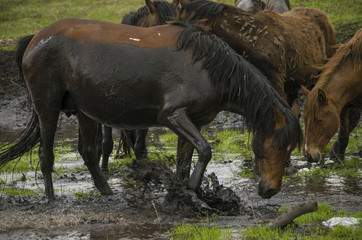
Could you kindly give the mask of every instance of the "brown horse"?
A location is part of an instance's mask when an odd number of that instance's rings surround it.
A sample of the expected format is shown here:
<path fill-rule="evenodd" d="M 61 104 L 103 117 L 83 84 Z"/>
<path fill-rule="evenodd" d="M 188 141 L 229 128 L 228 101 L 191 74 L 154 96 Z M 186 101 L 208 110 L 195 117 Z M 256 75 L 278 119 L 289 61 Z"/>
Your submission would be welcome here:
<path fill-rule="evenodd" d="M 188 142 L 197 150 L 199 157 L 189 181 L 189 187 L 195 191 L 199 188 L 206 167 L 211 158 L 211 148 L 199 131 L 200 127 L 211 122 L 218 112 L 226 110 L 244 115 L 249 130 L 254 134 L 252 143 L 256 164 L 256 171 L 260 176 L 258 190 L 259 195 L 265 198 L 270 198 L 280 190 L 285 163 L 290 152 L 301 142 L 302 134 L 299 122 L 288 106 L 258 69 L 245 60 L 219 38 L 203 34 L 192 26 L 177 24 L 143 28 L 94 20 L 66 19 L 54 23 L 34 35 L 20 41 L 17 53 L 18 63 L 31 97 L 34 109 L 32 121 L 27 127 L 25 133 L 17 143 L 0 154 L 0 166 L 23 154 L 40 141 L 39 156 L 45 185 L 46 195 L 50 200 L 55 199 L 52 183 L 52 170 L 54 162 L 53 143 L 60 111 L 70 114 L 81 114 L 79 144 L 78 149 L 94 180 L 95 185 L 102 194 L 113 194 L 98 165 L 96 146 L 96 140 L 100 123 L 113 127 L 131 129 L 147 128 L 151 126 L 166 126 Z"/>
<path fill-rule="evenodd" d="M 165 24 L 169 21 L 177 16 L 178 12 L 174 3 L 170 3 L 166 1 L 154 1 L 146 0 L 144 6 L 140 7 L 137 11 L 126 14 L 123 18 L 121 23 L 124 24 L 143 27 L 147 27 L 161 25 Z M 147 158 L 146 136 L 149 129 L 130 130 L 120 129 L 120 138 L 118 152 L 119 152 L 122 145 L 124 154 L 127 156 L 131 156 L 131 149 L 133 149 L 137 159 L 142 159 Z M 104 133 L 102 145 L 102 160 L 101 167 L 103 171 L 108 171 L 108 161 L 113 149 L 112 128 L 108 126 L 104 126 Z"/>
<path fill-rule="evenodd" d="M 282 14 L 279 14 L 272 11 L 265 11 L 249 12 L 231 5 L 204 0 L 196 0 L 189 2 L 185 0 L 180 0 L 181 6 L 179 19 L 184 22 L 199 22 L 201 27 L 213 34 L 217 35 L 230 45 L 235 51 L 242 55 L 253 64 L 259 68 L 271 80 L 278 91 L 282 96 L 286 95 L 289 105 L 297 98 L 301 83 L 306 86 L 313 85 L 315 80 L 312 76 L 318 73 L 315 67 L 315 65 L 324 63 L 325 59 L 332 56 L 333 50 L 333 46 L 336 42 L 333 27 L 327 15 L 323 12 L 317 9 L 305 8 L 296 8 Z"/>
<path fill-rule="evenodd" d="M 318 162 L 322 160 L 322 152 L 330 140 L 339 128 L 338 140 L 334 145 L 331 152 L 333 157 L 343 159 L 345 150 L 348 144 L 349 135 L 357 124 L 360 117 L 360 113 L 359 109 L 362 109 L 362 29 L 360 29 L 349 42 L 339 47 L 335 55 L 322 67 L 322 71 L 319 79 L 315 86 L 310 92 L 304 88 L 304 91 L 307 96 L 304 108 L 305 136 L 305 153 L 310 161 Z"/>

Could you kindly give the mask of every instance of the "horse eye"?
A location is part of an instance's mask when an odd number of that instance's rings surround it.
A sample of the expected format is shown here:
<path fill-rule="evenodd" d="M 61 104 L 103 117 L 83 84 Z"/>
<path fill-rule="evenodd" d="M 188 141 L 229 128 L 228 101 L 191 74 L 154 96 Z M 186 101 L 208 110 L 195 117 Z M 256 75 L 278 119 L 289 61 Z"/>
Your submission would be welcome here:
<path fill-rule="evenodd" d="M 323 123 L 323 119 L 318 119 L 317 122 L 319 125 Z"/>

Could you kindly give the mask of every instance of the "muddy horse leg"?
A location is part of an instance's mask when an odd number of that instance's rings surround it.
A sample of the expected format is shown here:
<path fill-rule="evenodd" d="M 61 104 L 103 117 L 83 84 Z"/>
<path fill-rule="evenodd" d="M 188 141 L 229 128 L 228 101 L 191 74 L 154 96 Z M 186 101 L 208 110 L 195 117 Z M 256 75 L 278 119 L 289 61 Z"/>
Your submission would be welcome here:
<path fill-rule="evenodd" d="M 96 187 L 102 195 L 109 195 L 113 194 L 113 193 L 108 184 L 104 176 L 99 167 L 99 162 L 97 156 L 97 136 L 99 132 L 99 127 L 100 129 L 102 125 L 89 118 L 80 112 L 78 112 L 77 116 L 79 123 L 79 139 L 78 150 L 90 172 L 93 179 Z"/>
<path fill-rule="evenodd" d="M 112 128 L 107 126 L 104 126 L 104 134 L 102 144 L 102 160 L 101 167 L 102 171 L 108 171 L 108 163 L 110 154 L 112 153 L 113 147 Z"/>
<path fill-rule="evenodd" d="M 55 110 L 52 112 L 50 111 L 45 114 L 38 115 L 40 123 L 40 131 L 41 139 L 40 137 L 39 155 L 40 163 L 44 181 L 45 189 L 45 193 L 48 200 L 51 201 L 55 199 L 52 178 L 52 174 L 54 162 L 54 155 L 53 151 L 55 134 L 57 126 L 57 123 L 60 111 Z"/>
<path fill-rule="evenodd" d="M 191 165 L 194 148 L 186 139 L 180 136 L 178 137 L 177 152 L 177 158 L 176 175 L 181 181 L 185 181 L 185 182 L 189 181 Z"/>
<path fill-rule="evenodd" d="M 349 140 L 349 136 L 352 131 L 356 126 L 358 123 L 360 116 L 360 114 L 359 109 L 354 107 L 350 105 L 346 105 L 342 110 L 340 116 L 340 127 L 337 140 L 334 144 L 329 154 L 330 158 L 336 161 L 337 160 L 343 160 L 344 158 L 345 148 L 346 150 Z"/>
<path fill-rule="evenodd" d="M 147 153 L 148 155 L 146 144 L 146 138 L 148 131 L 148 129 L 138 129 L 140 130 L 136 130 L 136 138 L 134 146 L 134 150 L 136 158 L 139 159 L 147 159 Z"/>
<path fill-rule="evenodd" d="M 201 184 L 203 176 L 205 170 L 207 165 L 211 158 L 211 147 L 205 139 L 200 133 L 198 129 L 191 121 L 187 116 L 186 112 L 182 108 L 174 111 L 171 115 L 165 116 L 160 116 L 160 122 L 164 124 L 176 133 L 180 137 L 182 137 L 190 143 L 197 150 L 198 154 L 198 160 L 190 178 L 189 183 L 189 187 L 193 190 L 198 190 Z"/>

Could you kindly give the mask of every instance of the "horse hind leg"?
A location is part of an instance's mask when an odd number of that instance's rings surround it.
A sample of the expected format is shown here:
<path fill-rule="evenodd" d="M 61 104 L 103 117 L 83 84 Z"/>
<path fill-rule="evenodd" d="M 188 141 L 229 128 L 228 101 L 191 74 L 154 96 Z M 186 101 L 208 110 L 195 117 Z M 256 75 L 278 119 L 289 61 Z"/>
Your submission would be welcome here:
<path fill-rule="evenodd" d="M 99 160 L 97 152 L 97 145 L 99 145 L 97 138 L 99 134 L 99 129 L 102 125 L 89 118 L 82 113 L 78 111 L 77 116 L 79 124 L 79 137 L 78 150 L 90 172 L 93 179 L 96 187 L 102 195 L 109 195 L 114 194 L 109 186 L 105 177 L 99 167 Z"/>
<path fill-rule="evenodd" d="M 146 138 L 148 131 L 148 129 L 138 129 L 140 130 L 136 130 L 135 136 L 136 134 L 136 139 L 134 145 L 134 149 L 135 155 L 137 159 L 147 159 L 147 155 L 148 155 L 146 143 Z"/>
<path fill-rule="evenodd" d="M 344 155 L 346 147 L 347 148 L 349 140 L 349 136 L 350 134 L 357 125 L 360 117 L 360 113 L 359 109 L 349 105 L 346 105 L 342 110 L 340 116 L 340 128 L 337 141 L 334 144 L 331 151 L 328 154 L 331 159 L 335 161 L 339 161 L 344 160 Z"/>
<path fill-rule="evenodd" d="M 39 156 L 41 169 L 43 176 L 45 188 L 45 193 L 48 200 L 51 201 L 55 199 L 53 186 L 52 175 L 53 168 L 54 162 L 54 155 L 53 151 L 55 134 L 57 126 L 57 122 L 59 117 L 60 110 L 56 111 L 48 111 L 46 115 L 38 114 L 39 118 L 40 126 L 40 137 Z"/>
<path fill-rule="evenodd" d="M 104 126 L 104 134 L 102 144 L 102 160 L 101 167 L 102 171 L 108 171 L 108 165 L 109 157 L 112 152 L 114 143 L 113 144 L 112 132 L 112 128 L 107 126 Z"/>

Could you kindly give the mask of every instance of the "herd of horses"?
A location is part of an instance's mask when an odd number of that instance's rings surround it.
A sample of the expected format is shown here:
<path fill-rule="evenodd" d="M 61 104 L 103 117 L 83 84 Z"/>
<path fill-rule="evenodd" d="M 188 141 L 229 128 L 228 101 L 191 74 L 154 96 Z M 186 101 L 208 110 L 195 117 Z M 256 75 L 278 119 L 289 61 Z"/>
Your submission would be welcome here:
<path fill-rule="evenodd" d="M 205 169 L 211 158 L 211 147 L 200 132 L 201 127 L 210 123 L 220 111 L 229 111 L 243 116 L 247 127 L 253 135 L 252 148 L 255 155 L 255 171 L 258 176 L 258 194 L 264 198 L 270 198 L 280 191 L 285 167 L 294 148 L 302 144 L 303 136 L 299 121 L 298 94 L 300 90 L 306 95 L 303 116 L 305 127 L 304 148 L 305 154 L 310 161 L 321 161 L 324 148 L 339 128 L 338 139 L 332 150 L 332 157 L 343 158 L 350 133 L 359 121 L 362 97 L 362 30 L 358 31 L 352 39 L 335 50 L 336 40 L 333 27 L 327 15 L 321 10 L 309 8 L 290 9 L 289 1 L 240 0 L 231 5 L 205 0 L 175 0 L 171 2 L 146 0 L 146 5 L 124 17 L 122 24 L 95 20 L 75 19 L 66 19 L 55 22 L 34 35 L 24 37 L 19 41 L 16 56 L 20 74 L 25 80 L 33 105 L 33 113 L 30 121 L 17 142 L 0 153 L 0 167 L 24 154 L 40 142 L 39 155 L 44 180 L 46 197 L 50 200 L 54 199 L 52 175 L 54 161 L 53 146 L 59 115 L 62 111 L 68 116 L 76 114 L 79 124 L 78 150 L 91 174 L 97 189 L 104 195 L 113 194 L 98 163 L 102 154 L 102 168 L 107 168 L 108 158 L 113 148 L 112 128 L 123 129 L 123 144 L 128 154 L 133 148 L 136 158 L 147 158 L 146 136 L 149 126 L 166 126 L 178 135 L 176 176 L 196 192 L 200 187 Z M 199 158 L 191 174 L 191 159 L 195 148 Z"/>

